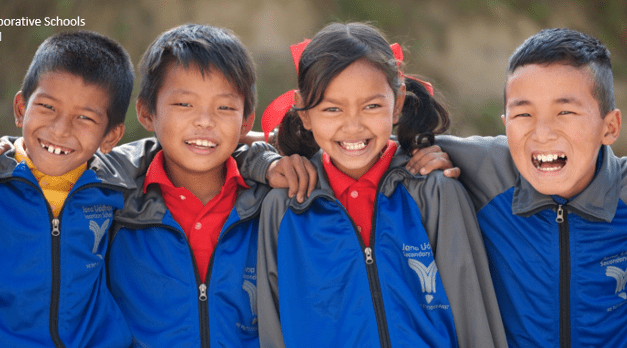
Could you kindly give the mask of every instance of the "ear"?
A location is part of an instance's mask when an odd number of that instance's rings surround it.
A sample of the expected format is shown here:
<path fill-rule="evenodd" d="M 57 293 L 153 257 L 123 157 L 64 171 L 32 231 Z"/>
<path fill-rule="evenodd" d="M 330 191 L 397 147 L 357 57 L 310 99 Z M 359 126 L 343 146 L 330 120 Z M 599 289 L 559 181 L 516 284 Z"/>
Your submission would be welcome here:
<path fill-rule="evenodd" d="M 502 121 L 504 126 L 506 126 L 506 115 L 504 114 L 501 115 L 501 119 Z"/>
<path fill-rule="evenodd" d="M 607 114 L 603 120 L 604 122 L 604 129 L 605 133 L 602 139 L 602 144 L 606 145 L 610 145 L 614 143 L 618 138 L 620 134 L 621 126 L 621 113 L 619 109 L 614 109 Z"/>
<path fill-rule="evenodd" d="M 147 131 L 153 132 L 154 130 L 153 120 L 154 116 L 153 113 L 149 112 L 147 105 L 143 102 L 137 99 L 136 106 L 136 112 L 138 120 L 144 127 Z"/>
<path fill-rule="evenodd" d="M 396 99 L 393 112 L 393 124 L 397 124 L 399 120 L 401 115 L 405 100 L 406 96 L 406 86 L 403 82 L 399 87 L 398 91 L 397 92 Z"/>
<path fill-rule="evenodd" d="M 120 141 L 124 134 L 125 128 L 124 124 L 120 124 L 113 127 L 104 137 L 99 148 L 102 153 L 107 153 L 111 151 L 117 144 Z"/>
<path fill-rule="evenodd" d="M 17 127 L 20 128 L 23 126 L 23 123 L 25 112 L 26 107 L 24 98 L 22 94 L 22 91 L 18 91 L 14 98 L 14 112 L 15 122 Z"/>
<path fill-rule="evenodd" d="M 304 111 L 297 111 L 297 113 L 302 122 L 305 129 L 307 130 L 311 130 L 311 123 L 308 112 Z M 298 108 L 302 108 L 304 104 L 303 101 L 302 97 L 299 91 L 297 90 L 294 95 L 294 105 Z"/>

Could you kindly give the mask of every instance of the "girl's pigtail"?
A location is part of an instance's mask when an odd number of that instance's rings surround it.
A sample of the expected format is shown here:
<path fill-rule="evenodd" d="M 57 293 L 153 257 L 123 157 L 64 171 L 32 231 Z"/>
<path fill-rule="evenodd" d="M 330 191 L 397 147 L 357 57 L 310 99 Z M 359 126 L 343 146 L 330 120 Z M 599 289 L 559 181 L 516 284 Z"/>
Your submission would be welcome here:
<path fill-rule="evenodd" d="M 286 113 L 279 127 L 277 138 L 277 143 L 281 152 L 284 156 L 288 156 L 295 154 L 311 158 L 319 149 L 312 132 L 304 128 L 302 121 L 298 115 L 294 108 L 290 108 Z"/>
<path fill-rule="evenodd" d="M 402 148 L 408 153 L 414 150 L 428 146 L 433 145 L 434 141 L 434 134 L 440 134 L 445 132 L 448 128 L 450 124 L 449 114 L 442 104 L 435 100 L 425 86 L 423 82 L 405 75 L 406 95 L 400 119 L 397 125 L 397 132 L 398 140 Z"/>

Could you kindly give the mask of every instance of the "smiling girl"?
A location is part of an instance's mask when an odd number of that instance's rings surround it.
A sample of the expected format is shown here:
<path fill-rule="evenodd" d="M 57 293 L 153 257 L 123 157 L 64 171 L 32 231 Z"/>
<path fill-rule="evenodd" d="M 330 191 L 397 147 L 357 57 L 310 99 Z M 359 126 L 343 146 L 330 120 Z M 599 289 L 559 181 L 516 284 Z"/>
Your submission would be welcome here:
<path fill-rule="evenodd" d="M 504 334 L 480 234 L 469 199 L 459 182 L 444 177 L 441 172 L 415 177 L 405 167 L 411 150 L 432 140 L 432 134 L 445 131 L 449 122 L 447 112 L 431 97 L 431 84 L 404 76 L 398 69 L 399 62 L 389 44 L 377 30 L 365 24 L 330 24 L 319 32 L 302 52 L 298 65 L 298 89 L 294 96 L 295 105 L 284 118 L 278 136 L 279 146 L 284 153 L 307 155 L 317 167 L 319 182 L 315 191 L 302 203 L 288 197 L 286 190 L 274 190 L 267 197 L 261 212 L 257 283 L 260 339 L 262 346 L 323 347 L 401 347 L 482 347 L 505 346 Z M 395 125 L 400 146 L 389 140 Z"/>

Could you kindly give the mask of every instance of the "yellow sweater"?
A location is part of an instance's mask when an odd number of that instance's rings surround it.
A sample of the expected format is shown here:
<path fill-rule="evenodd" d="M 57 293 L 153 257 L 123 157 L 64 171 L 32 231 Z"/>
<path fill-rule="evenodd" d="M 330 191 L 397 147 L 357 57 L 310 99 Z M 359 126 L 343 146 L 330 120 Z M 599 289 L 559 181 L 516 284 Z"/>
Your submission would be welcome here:
<path fill-rule="evenodd" d="M 48 202 L 55 217 L 58 217 L 59 214 L 64 202 L 73 186 L 83 173 L 86 170 L 87 164 L 85 163 L 65 174 L 60 176 L 53 176 L 47 175 L 39 171 L 28 156 L 25 150 L 24 145 L 23 138 L 19 138 L 15 143 L 16 151 L 16 160 L 19 162 L 25 161 L 27 165 L 37 180 L 43 192 L 45 197 Z"/>

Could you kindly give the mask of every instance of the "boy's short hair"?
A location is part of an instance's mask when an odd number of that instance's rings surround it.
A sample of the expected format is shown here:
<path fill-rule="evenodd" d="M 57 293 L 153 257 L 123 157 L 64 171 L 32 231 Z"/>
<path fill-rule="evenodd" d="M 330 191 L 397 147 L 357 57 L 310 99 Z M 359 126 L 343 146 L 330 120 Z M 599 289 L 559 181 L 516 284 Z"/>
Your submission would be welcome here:
<path fill-rule="evenodd" d="M 577 68 L 588 67 L 594 79 L 593 96 L 598 100 L 601 117 L 615 109 L 615 103 L 613 85 L 613 78 L 610 59 L 610 52 L 598 39 L 574 30 L 559 28 L 543 30 L 524 41 L 522 45 L 518 47 L 509 59 L 507 74 L 511 74 L 519 67 L 530 64 L 542 64 L 547 65 L 555 63 L 569 65 Z"/>
<path fill-rule="evenodd" d="M 21 90 L 26 106 L 30 97 L 37 87 L 40 79 L 47 72 L 66 72 L 81 77 L 87 84 L 91 84 L 101 87 L 109 97 L 107 111 L 108 121 L 106 133 L 115 126 L 124 123 L 133 87 L 134 77 L 133 66 L 129 56 L 122 46 L 113 40 L 95 32 L 81 31 L 56 33 L 45 40 L 38 48 L 26 73 Z"/>
<path fill-rule="evenodd" d="M 192 63 L 196 65 L 203 76 L 209 73 L 211 68 L 217 68 L 244 98 L 244 118 L 248 117 L 254 110 L 256 102 L 255 72 L 253 62 L 247 50 L 234 33 L 227 29 L 218 28 L 207 25 L 186 24 L 165 32 L 156 39 L 147 50 L 141 60 L 139 69 L 141 78 L 140 92 L 137 99 L 144 102 L 150 113 L 155 113 L 158 92 L 168 71 L 172 64 L 181 64 L 186 68 Z"/>

